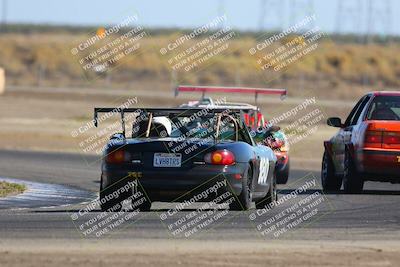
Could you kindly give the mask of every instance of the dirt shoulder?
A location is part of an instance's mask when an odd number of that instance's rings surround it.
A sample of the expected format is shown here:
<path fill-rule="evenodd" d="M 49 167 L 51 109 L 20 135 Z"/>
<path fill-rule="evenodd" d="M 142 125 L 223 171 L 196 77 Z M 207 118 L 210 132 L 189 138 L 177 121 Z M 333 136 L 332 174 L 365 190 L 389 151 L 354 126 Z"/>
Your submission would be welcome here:
<path fill-rule="evenodd" d="M 118 240 L 100 240 L 75 242 L 66 240 L 45 240 L 25 241 L 1 240 L 0 245 L 0 265 L 5 266 L 107 266 L 137 266 L 144 264 L 148 266 L 174 266 L 178 265 L 203 266 L 333 266 L 393 266 L 400 261 L 400 242 L 391 242 L 370 241 L 364 242 L 335 242 L 273 241 L 269 242 L 249 241 L 241 242 L 178 240 L 144 240 L 140 241 Z"/>

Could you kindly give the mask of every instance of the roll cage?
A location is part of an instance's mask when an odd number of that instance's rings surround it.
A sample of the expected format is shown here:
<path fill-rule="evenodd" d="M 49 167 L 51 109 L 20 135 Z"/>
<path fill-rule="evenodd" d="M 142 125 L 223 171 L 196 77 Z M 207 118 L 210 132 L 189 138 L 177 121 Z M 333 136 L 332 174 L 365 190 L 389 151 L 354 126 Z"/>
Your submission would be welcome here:
<path fill-rule="evenodd" d="M 105 113 L 113 115 L 118 113 L 120 117 L 123 138 L 126 139 L 126 135 L 125 114 L 132 113 L 141 114 L 145 114 L 148 119 L 144 137 L 148 138 L 150 133 L 152 117 L 163 116 L 170 118 L 172 121 L 179 116 L 192 116 L 198 114 L 198 116 L 210 118 L 217 117 L 216 132 L 214 140 L 216 144 L 219 140 L 220 135 L 222 118 L 227 117 L 233 122 L 235 129 L 235 141 L 239 141 L 239 132 L 243 133 L 247 143 L 253 145 L 255 144 L 244 121 L 244 114 L 252 108 L 244 109 L 242 108 L 238 109 L 212 108 L 117 108 L 100 108 L 98 107 L 94 109 L 94 117 L 93 122 L 95 127 L 98 127 L 99 120 L 103 121 L 104 117 L 99 119 L 99 113 Z"/>

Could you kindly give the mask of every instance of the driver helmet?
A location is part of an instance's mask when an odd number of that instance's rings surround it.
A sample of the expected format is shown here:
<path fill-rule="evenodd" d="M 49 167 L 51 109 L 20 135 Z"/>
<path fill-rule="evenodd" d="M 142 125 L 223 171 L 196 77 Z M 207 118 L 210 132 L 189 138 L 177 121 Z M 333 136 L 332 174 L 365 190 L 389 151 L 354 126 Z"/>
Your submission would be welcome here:
<path fill-rule="evenodd" d="M 161 117 L 154 117 L 152 120 L 152 126 L 157 129 L 157 131 L 161 137 L 163 137 L 170 136 L 172 132 L 172 124 L 169 118 L 164 116 L 159 116 Z"/>

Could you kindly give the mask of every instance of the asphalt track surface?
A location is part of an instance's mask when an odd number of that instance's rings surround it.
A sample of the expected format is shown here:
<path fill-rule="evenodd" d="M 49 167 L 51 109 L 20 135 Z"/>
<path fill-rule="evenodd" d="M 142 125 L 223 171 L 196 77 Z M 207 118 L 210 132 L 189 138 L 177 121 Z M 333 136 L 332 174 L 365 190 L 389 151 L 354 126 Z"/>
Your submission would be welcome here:
<path fill-rule="evenodd" d="M 32 206 L 27 205 L 23 208 L 13 208 L 3 205 L 0 210 L 0 238 L 9 239 L 42 238 L 84 239 L 88 238 L 115 239 L 151 239 L 182 238 L 214 240 L 270 240 L 274 239 L 287 240 L 400 240 L 400 184 L 367 182 L 363 194 L 323 194 L 320 190 L 318 172 L 305 169 L 292 169 L 288 185 L 279 186 L 279 198 L 285 201 L 270 211 L 257 210 L 243 211 L 206 210 L 196 214 L 200 216 L 209 212 L 210 217 L 216 215 L 213 222 L 201 228 L 197 227 L 199 231 L 185 237 L 182 232 L 173 234 L 173 230 L 177 230 L 178 220 L 184 217 L 189 218 L 197 208 L 185 209 L 164 220 L 160 218 L 176 205 L 169 203 L 154 203 L 151 211 L 138 213 L 128 212 L 121 214 L 120 218 L 124 217 L 122 223 L 109 231 L 96 237 L 96 231 L 85 235 L 84 231 L 94 225 L 87 222 L 92 218 L 98 217 L 102 214 L 98 209 L 76 217 L 79 211 L 85 208 L 86 204 L 72 202 L 68 204 L 58 205 L 34 205 L 35 200 L 25 200 L 25 204 L 31 202 Z M 80 193 L 83 199 L 94 198 L 99 186 L 100 164 L 97 157 L 84 157 L 77 154 L 13 151 L 0 151 L 0 177 L 6 177 L 28 181 L 62 186 L 71 189 L 70 194 Z M 265 229 L 298 212 L 290 227 L 282 224 L 275 229 Z M 301 192 L 294 198 L 286 200 L 295 189 L 309 184 L 308 190 Z M 266 220 L 276 218 L 274 222 Z M 310 186 L 315 181 L 316 185 Z M 303 220 L 298 221 L 301 216 Z"/>

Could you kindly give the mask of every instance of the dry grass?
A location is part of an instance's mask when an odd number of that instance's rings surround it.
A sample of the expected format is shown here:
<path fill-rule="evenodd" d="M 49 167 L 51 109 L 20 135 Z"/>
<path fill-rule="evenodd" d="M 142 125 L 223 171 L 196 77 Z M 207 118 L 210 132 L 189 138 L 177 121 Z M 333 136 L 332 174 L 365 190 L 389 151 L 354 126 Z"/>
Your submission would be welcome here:
<path fill-rule="evenodd" d="M 0 181 L 0 197 L 5 197 L 7 196 L 19 194 L 25 191 L 26 190 L 26 186 L 24 185 L 14 183 L 10 183 L 2 181 Z"/>
<path fill-rule="evenodd" d="M 273 86 L 299 89 L 290 91 L 294 95 L 299 94 L 302 88 L 318 96 L 322 90 L 324 95 L 344 98 L 372 88 L 399 87 L 400 82 L 397 78 L 400 74 L 400 48 L 398 44 L 382 45 L 378 44 L 366 46 L 358 44 L 336 44 L 328 39 L 321 41 L 318 49 L 291 65 L 287 70 L 278 72 L 270 71 L 262 71 L 256 65 L 256 58 L 248 54 L 248 48 L 254 46 L 256 42 L 255 38 L 238 36 L 230 43 L 230 47 L 227 53 L 217 55 L 211 59 L 209 66 L 192 72 L 177 72 L 176 83 L 260 86 Z M 90 77 L 86 79 L 80 66 L 70 53 L 71 48 L 81 40 L 85 40 L 87 36 L 64 33 L 56 34 L 35 33 L 37 34 L 5 34 L 0 37 L 0 66 L 5 66 L 8 85 L 73 86 L 84 86 L 95 87 L 99 86 L 131 88 L 142 82 L 158 80 L 162 84 L 171 84 L 171 69 L 167 62 L 167 58 L 162 56 L 159 52 L 160 48 L 177 37 L 178 33 L 148 37 L 141 41 L 141 46 L 145 49 L 143 53 L 129 57 L 107 77 Z M 186 47 L 193 45 L 195 41 L 191 40 L 185 43 Z"/>

